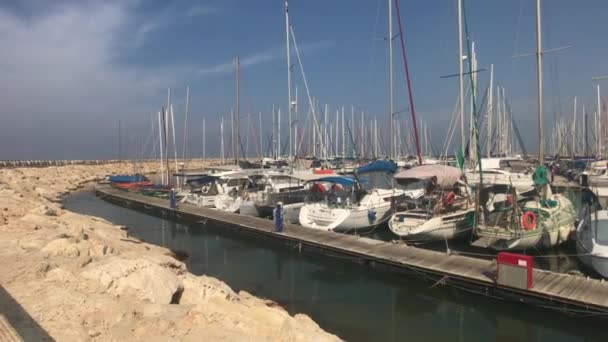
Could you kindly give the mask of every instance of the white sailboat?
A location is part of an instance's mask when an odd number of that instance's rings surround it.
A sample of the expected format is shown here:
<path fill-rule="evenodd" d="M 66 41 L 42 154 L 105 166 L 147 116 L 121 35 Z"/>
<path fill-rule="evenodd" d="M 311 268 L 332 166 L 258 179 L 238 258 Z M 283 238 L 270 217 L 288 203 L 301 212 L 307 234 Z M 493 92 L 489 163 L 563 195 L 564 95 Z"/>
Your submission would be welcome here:
<path fill-rule="evenodd" d="M 300 209 L 299 220 L 302 226 L 309 228 L 340 232 L 357 232 L 372 229 L 390 218 L 392 211 L 392 205 L 395 198 L 404 194 L 403 190 L 394 188 L 390 181 L 386 182 L 386 178 L 382 178 L 381 174 L 394 173 L 396 166 L 392 161 L 376 161 L 358 169 L 356 178 L 341 176 L 333 176 L 321 178 L 318 182 L 333 184 L 321 202 L 307 203 Z M 381 185 L 383 179 L 385 184 Z"/>
<path fill-rule="evenodd" d="M 586 213 L 583 217 L 577 228 L 576 235 L 576 247 L 579 258 L 586 266 L 591 268 L 603 277 L 608 279 L 608 210 L 600 210 L 590 213 L 587 207 Z"/>
<path fill-rule="evenodd" d="M 461 182 L 462 174 L 460 169 L 453 167 L 441 165 L 425 165 L 403 171 L 395 175 L 399 183 L 414 184 L 424 184 L 425 188 L 424 194 L 416 199 L 405 201 L 406 209 L 394 213 L 388 223 L 390 230 L 401 238 L 414 242 L 422 242 L 441 241 L 454 238 L 471 232 L 473 225 L 474 206 L 468 194 L 465 183 Z"/>

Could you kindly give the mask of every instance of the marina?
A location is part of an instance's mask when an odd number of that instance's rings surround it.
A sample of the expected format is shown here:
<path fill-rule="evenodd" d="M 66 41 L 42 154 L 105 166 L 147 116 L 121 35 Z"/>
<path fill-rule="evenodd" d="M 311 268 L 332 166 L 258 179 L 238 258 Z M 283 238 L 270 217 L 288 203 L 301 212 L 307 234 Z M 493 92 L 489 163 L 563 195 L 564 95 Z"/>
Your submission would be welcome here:
<path fill-rule="evenodd" d="M 608 310 L 608 106 L 600 88 L 607 79 L 601 15 L 608 7 L 602 2 L 520 0 L 519 5 L 501 1 L 448 0 L 438 4 L 398 0 L 227 2 L 129 2 L 92 0 L 82 3 L 62 0 L 57 4 L 0 5 L 5 46 L 10 46 L 2 61 L 6 118 L 0 128 L 0 270 L 0 340 L 136 341 L 167 340 L 335 342 L 340 341 L 602 341 Z"/>
<path fill-rule="evenodd" d="M 172 210 L 167 200 L 147 197 L 114 189 L 107 186 L 98 186 L 95 191 L 104 199 L 125 206 L 168 217 L 192 221 L 208 225 L 212 222 L 228 229 L 252 234 L 268 239 L 274 240 L 298 250 L 309 250 L 328 255 L 351 258 L 356 262 L 379 268 L 385 268 L 402 273 L 419 275 L 439 284 L 452 284 L 480 294 L 498 298 L 514 300 L 570 313 L 592 314 L 605 314 L 608 310 L 608 283 L 586 277 L 535 270 L 533 274 L 534 285 L 531 289 L 525 290 L 496 284 L 496 264 L 491 261 L 457 255 L 453 255 L 379 241 L 361 237 L 307 229 L 286 224 L 284 233 L 274 233 L 274 223 L 269 220 L 233 214 L 183 204 Z"/>

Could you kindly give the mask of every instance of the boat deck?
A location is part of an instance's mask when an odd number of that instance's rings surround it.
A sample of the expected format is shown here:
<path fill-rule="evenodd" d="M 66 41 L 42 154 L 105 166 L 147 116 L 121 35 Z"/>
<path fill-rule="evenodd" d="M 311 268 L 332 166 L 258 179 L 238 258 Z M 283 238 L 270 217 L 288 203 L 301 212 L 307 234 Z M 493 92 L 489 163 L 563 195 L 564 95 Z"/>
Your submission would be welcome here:
<path fill-rule="evenodd" d="M 100 185 L 95 189 L 98 195 L 111 202 L 128 207 L 179 219 L 193 221 L 206 225 L 209 220 L 226 230 L 234 230 L 255 235 L 286 244 L 300 251 L 311 251 L 331 256 L 346 257 L 354 261 L 377 268 L 383 268 L 393 272 L 415 274 L 440 284 L 455 285 L 484 295 L 513 300 L 575 313 L 608 313 L 608 282 L 576 275 L 558 273 L 535 269 L 533 273 L 534 285 L 532 289 L 523 289 L 496 284 L 496 261 L 457 255 L 362 237 L 306 228 L 297 225 L 285 224 L 285 230 L 280 233 L 274 232 L 274 222 L 266 219 L 223 212 L 214 209 L 202 208 L 187 204 L 180 204 L 174 211 L 170 208 L 168 200 L 141 195 L 112 188 L 106 185 Z"/>

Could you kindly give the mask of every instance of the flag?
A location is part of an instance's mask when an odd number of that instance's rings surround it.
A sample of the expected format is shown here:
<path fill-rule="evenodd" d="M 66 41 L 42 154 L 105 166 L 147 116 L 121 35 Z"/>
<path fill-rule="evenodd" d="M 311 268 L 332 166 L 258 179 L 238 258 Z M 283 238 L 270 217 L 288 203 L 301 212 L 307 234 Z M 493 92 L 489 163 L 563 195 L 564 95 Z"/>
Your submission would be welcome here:
<path fill-rule="evenodd" d="M 463 146 L 459 147 L 457 154 L 457 160 L 458 166 L 462 171 L 464 168 L 464 164 L 465 160 L 463 151 L 461 147 Z"/>

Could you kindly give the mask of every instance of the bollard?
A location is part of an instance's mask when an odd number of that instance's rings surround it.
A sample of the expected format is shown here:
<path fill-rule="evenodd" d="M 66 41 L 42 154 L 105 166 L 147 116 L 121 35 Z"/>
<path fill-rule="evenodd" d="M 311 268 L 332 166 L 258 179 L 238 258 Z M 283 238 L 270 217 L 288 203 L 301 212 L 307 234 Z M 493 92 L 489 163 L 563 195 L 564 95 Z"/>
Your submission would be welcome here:
<path fill-rule="evenodd" d="M 274 211 L 275 228 L 275 232 L 283 232 L 284 224 L 284 217 L 283 206 L 282 202 L 278 202 Z"/>
<path fill-rule="evenodd" d="M 172 188 L 170 192 L 170 208 L 172 209 L 176 209 L 176 202 L 175 189 Z"/>

